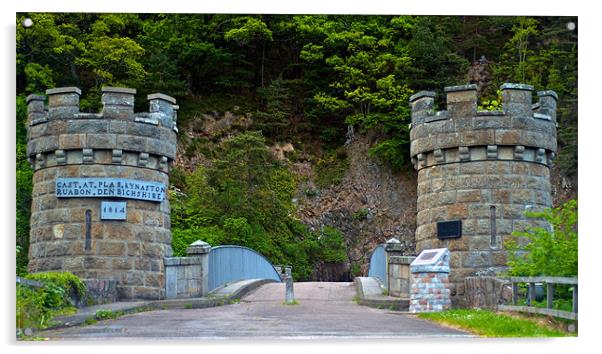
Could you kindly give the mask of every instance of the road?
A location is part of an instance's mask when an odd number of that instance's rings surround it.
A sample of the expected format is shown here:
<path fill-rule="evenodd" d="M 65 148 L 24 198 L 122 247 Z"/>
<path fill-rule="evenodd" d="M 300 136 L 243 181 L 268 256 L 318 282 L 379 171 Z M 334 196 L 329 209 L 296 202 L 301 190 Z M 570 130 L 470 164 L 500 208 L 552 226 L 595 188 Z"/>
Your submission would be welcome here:
<path fill-rule="evenodd" d="M 45 337 L 56 340 L 151 339 L 290 339 L 369 338 L 448 337 L 462 337 L 471 335 L 464 332 L 442 327 L 409 314 L 381 309 L 376 309 L 357 305 L 353 299 L 355 295 L 354 283 L 326 283 L 308 282 L 294 284 L 297 305 L 283 305 L 284 293 L 284 284 L 272 283 L 264 285 L 245 297 L 238 303 L 217 307 L 201 309 L 175 309 L 146 312 L 124 316 L 118 319 L 99 322 L 93 325 L 50 331 L 41 334 Z"/>

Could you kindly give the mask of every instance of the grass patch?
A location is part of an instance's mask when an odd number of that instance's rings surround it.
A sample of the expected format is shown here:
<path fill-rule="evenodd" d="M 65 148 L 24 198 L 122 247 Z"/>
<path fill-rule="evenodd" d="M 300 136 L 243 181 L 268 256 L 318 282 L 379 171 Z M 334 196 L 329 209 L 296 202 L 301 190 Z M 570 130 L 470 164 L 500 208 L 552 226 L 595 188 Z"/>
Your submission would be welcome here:
<path fill-rule="evenodd" d="M 425 319 L 433 321 L 456 328 L 467 330 L 478 335 L 486 337 L 561 337 L 568 336 L 569 334 L 537 323 L 528 319 L 519 318 L 487 310 L 477 310 L 457 309 L 442 312 L 430 313 L 423 313 L 418 315 L 419 318 Z"/>
<path fill-rule="evenodd" d="M 102 320 L 115 319 L 125 314 L 123 311 L 119 311 L 115 312 L 110 310 L 103 309 L 99 309 L 101 310 L 96 311 L 94 316 L 96 320 Z"/>
<path fill-rule="evenodd" d="M 284 305 L 290 306 L 297 305 L 300 303 L 296 300 L 293 300 L 293 301 L 289 303 L 285 302 L 287 301 L 283 302 L 283 306 Z"/>
<path fill-rule="evenodd" d="M 97 323 L 98 321 L 96 319 L 92 318 L 89 318 L 84 321 L 84 325 L 92 325 Z"/>

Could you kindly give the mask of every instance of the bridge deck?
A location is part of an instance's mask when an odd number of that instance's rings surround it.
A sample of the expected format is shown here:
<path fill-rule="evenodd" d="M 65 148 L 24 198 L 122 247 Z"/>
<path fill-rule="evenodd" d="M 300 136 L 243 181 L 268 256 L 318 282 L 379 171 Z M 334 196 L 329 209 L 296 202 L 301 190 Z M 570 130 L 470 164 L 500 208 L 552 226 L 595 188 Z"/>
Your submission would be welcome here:
<path fill-rule="evenodd" d="M 367 307 L 358 305 L 354 300 L 355 290 L 353 283 L 327 283 L 295 283 L 295 293 L 298 305 L 284 305 L 284 285 L 280 283 L 272 283 L 264 285 L 243 298 L 240 303 L 204 309 L 181 309 L 163 310 L 133 314 L 109 321 L 102 321 L 93 325 L 53 331 L 44 334 L 53 339 L 101 339 L 105 338 L 120 339 L 132 338 L 175 339 L 213 339 L 294 338 L 299 339 L 434 337 L 444 337 L 471 336 L 464 332 L 442 327 L 435 324 L 405 313 Z"/>

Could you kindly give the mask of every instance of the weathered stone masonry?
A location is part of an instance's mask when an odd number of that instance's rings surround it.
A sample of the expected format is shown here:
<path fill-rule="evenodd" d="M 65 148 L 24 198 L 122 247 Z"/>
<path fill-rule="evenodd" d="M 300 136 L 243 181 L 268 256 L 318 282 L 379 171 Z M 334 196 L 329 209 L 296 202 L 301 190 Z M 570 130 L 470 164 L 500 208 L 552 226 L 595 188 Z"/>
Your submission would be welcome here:
<path fill-rule="evenodd" d="M 103 109 L 101 113 L 79 113 L 80 89 L 73 87 L 47 89 L 48 107 L 44 107 L 45 96 L 31 95 L 27 98 L 28 108 L 28 155 L 34 170 L 29 261 L 29 272 L 60 270 L 70 271 L 82 278 L 116 281 L 118 294 L 121 299 L 142 298 L 157 299 L 165 297 L 165 286 L 163 257 L 172 255 L 169 204 L 167 198 L 159 202 L 131 199 L 119 199 L 128 203 L 126 220 L 100 220 L 101 198 L 57 198 L 55 188 L 56 178 L 110 177 L 161 183 L 167 188 L 169 167 L 176 155 L 176 100 L 160 93 L 149 95 L 150 113 L 134 113 L 134 101 L 135 89 L 104 87 L 102 97 Z"/>
<path fill-rule="evenodd" d="M 538 91 L 539 103 L 532 104 L 532 86 L 521 84 L 503 84 L 502 89 L 502 111 L 477 111 L 476 85 L 446 87 L 447 110 L 434 112 L 434 92 L 422 91 L 411 97 L 412 121 L 410 134 L 412 163 L 418 172 L 417 205 L 416 253 L 432 248 L 448 248 L 450 252 L 450 284 L 452 300 L 459 305 L 464 293 L 464 277 L 477 274 L 490 275 L 504 268 L 507 260 L 502 241 L 515 230 L 524 230 L 528 225 L 546 226 L 544 222 L 527 219 L 524 214 L 527 210 L 541 210 L 552 205 L 550 178 L 550 166 L 557 150 L 556 135 L 556 113 L 557 95 L 552 91 Z M 445 239 L 438 237 L 437 222 L 461 221 L 461 237 Z"/>

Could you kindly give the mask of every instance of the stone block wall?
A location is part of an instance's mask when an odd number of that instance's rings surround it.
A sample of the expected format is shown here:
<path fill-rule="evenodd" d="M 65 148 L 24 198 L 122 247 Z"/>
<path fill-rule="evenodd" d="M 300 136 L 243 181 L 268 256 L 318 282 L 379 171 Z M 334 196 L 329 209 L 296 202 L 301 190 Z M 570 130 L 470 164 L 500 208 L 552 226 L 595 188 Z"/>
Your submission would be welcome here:
<path fill-rule="evenodd" d="M 208 266 L 209 268 L 208 255 L 211 247 L 206 243 L 199 240 L 194 243 L 187 249 L 188 257 L 167 257 L 164 261 L 165 267 L 166 289 L 166 299 L 202 297 L 208 293 Z"/>
<path fill-rule="evenodd" d="M 506 268 L 507 254 L 503 247 L 504 239 L 514 231 L 521 231 L 530 226 L 548 227 L 546 222 L 526 218 L 525 212 L 542 210 L 552 206 L 550 175 L 550 167 L 557 150 L 556 135 L 556 109 L 557 95 L 552 91 L 538 91 L 539 102 L 533 105 L 531 98 L 533 87 L 521 84 L 505 84 L 501 87 L 503 99 L 501 111 L 477 111 L 476 85 L 446 87 L 447 110 L 434 112 L 434 92 L 420 92 L 411 97 L 412 121 L 410 134 L 412 163 L 418 172 L 417 207 L 416 252 L 432 248 L 448 248 L 451 252 L 450 290 L 455 304 L 462 305 L 464 300 L 464 277 L 476 275 L 493 275 Z M 462 229 L 462 237 L 445 239 L 438 237 L 437 222 L 460 220 Z"/>
<path fill-rule="evenodd" d="M 86 287 L 86 297 L 84 305 L 86 306 L 90 304 L 102 304 L 115 302 L 118 300 L 117 283 L 115 280 L 107 280 L 89 279 L 83 280 Z"/>
<path fill-rule="evenodd" d="M 388 259 L 388 276 L 389 296 L 409 298 L 411 281 L 410 268 L 410 263 L 416 258 L 412 256 L 390 256 Z"/>
<path fill-rule="evenodd" d="M 166 299 L 202 297 L 202 259 L 198 257 L 170 257 L 165 259 L 166 294 Z"/>
<path fill-rule="evenodd" d="M 490 277 L 485 276 L 481 277 L 465 277 L 465 290 L 466 306 L 470 308 L 485 308 L 495 310 L 497 310 L 498 305 L 511 303 L 512 299 L 512 289 L 511 285 L 504 281 L 495 277 Z"/>
<path fill-rule="evenodd" d="M 100 198 L 58 198 L 55 191 L 57 178 L 75 178 L 106 177 L 158 182 L 167 189 L 169 168 L 176 155 L 176 107 L 174 98 L 163 95 L 149 95 L 150 113 L 133 113 L 135 89 L 104 87 L 102 96 L 103 110 L 99 113 L 80 113 L 79 108 L 80 89 L 72 87 L 47 90 L 49 106 L 45 106 L 45 96 L 31 95 L 27 98 L 28 108 L 28 142 L 27 153 L 34 170 L 29 258 L 29 272 L 62 270 L 70 271 L 83 279 L 90 279 L 115 281 L 119 299 L 159 299 L 165 297 L 164 257 L 171 256 L 170 210 L 167 198 L 159 202 L 134 199 L 119 199 L 127 202 L 126 220 L 100 220 Z"/>

